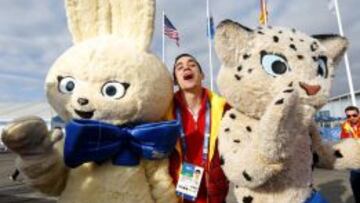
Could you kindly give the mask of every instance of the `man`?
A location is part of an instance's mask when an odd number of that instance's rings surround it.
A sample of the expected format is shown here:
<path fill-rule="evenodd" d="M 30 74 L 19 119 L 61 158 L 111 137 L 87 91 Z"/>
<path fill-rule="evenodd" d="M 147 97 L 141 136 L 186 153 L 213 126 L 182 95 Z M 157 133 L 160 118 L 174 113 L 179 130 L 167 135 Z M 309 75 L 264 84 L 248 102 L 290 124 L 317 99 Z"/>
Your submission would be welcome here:
<path fill-rule="evenodd" d="M 345 112 L 347 119 L 342 125 L 341 137 L 342 139 L 349 138 L 354 138 L 359 139 L 360 137 L 360 123 L 359 110 L 357 107 L 353 106 L 350 106 L 346 107 Z M 350 174 L 350 181 L 354 196 L 356 203 L 360 203 L 360 171 L 351 171 Z"/>
<path fill-rule="evenodd" d="M 189 54 L 181 54 L 175 59 L 174 70 L 174 81 L 179 87 L 179 91 L 175 94 L 173 113 L 181 122 L 183 128 L 183 132 L 175 151 L 170 158 L 170 174 L 173 176 L 174 184 L 178 184 L 182 164 L 186 163 L 204 168 L 201 184 L 196 197 L 192 200 L 185 198 L 182 202 L 211 203 L 224 203 L 228 190 L 228 182 L 220 166 L 221 162 L 217 148 L 217 133 L 223 113 L 225 105 L 225 100 L 203 87 L 202 82 L 204 75 L 200 65 L 194 57 Z M 180 195 L 183 197 L 187 195 Z"/>
<path fill-rule="evenodd" d="M 346 106 L 345 112 L 347 119 L 342 125 L 341 139 L 342 138 L 360 138 L 360 123 L 359 110 L 357 107 L 353 106 L 348 106 L 347 108 Z"/>

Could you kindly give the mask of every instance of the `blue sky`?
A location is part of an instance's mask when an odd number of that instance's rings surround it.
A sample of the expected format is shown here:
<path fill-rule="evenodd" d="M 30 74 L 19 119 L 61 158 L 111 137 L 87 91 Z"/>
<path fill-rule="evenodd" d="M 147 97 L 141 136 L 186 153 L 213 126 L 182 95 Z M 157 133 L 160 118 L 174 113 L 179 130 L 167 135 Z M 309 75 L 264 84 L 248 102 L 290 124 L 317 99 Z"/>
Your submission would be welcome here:
<path fill-rule="evenodd" d="M 67 27 L 63 0 L 0 0 L 0 102 L 20 102 L 45 101 L 44 80 L 49 69 L 56 58 L 73 44 Z M 163 9 L 180 33 L 180 47 L 177 47 L 173 41 L 166 39 L 166 63 L 171 70 L 174 57 L 183 52 L 188 52 L 197 57 L 206 72 L 208 72 L 208 47 L 206 35 L 206 0 L 157 0 L 157 8 L 156 25 L 152 47 L 153 51 L 160 57 L 162 52 L 161 19 L 161 13 Z M 331 33 L 338 33 L 336 18 L 327 8 L 328 0 L 304 0 L 300 1 L 292 0 L 269 0 L 270 25 L 288 26 L 296 28 L 310 34 Z M 357 10 L 360 6 L 360 0 L 339 0 L 345 34 L 350 40 L 349 57 L 353 75 L 355 89 L 360 89 L 360 41 L 357 37 L 360 33 L 360 14 Z M 259 0 L 210 0 L 212 13 L 214 18 L 215 25 L 227 18 L 237 21 L 249 27 L 254 27 L 258 26 Z M 348 92 L 348 88 L 344 64 L 341 63 L 334 81 L 332 96 Z M 216 75 L 220 65 L 214 53 L 213 60 Z M 209 84 L 208 76 L 205 85 Z"/>

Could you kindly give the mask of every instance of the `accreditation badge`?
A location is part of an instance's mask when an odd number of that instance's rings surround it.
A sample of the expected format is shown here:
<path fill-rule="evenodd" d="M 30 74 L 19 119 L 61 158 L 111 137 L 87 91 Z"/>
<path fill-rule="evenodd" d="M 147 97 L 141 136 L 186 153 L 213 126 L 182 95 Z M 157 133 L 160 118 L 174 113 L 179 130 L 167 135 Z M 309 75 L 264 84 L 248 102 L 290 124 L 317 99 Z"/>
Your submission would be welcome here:
<path fill-rule="evenodd" d="M 187 200 L 191 201 L 195 201 L 196 197 L 197 197 L 201 182 L 204 171 L 204 168 L 199 166 L 184 162 L 182 165 L 182 169 L 179 178 L 179 180 L 176 187 L 176 191 L 177 195 L 182 197 Z"/>

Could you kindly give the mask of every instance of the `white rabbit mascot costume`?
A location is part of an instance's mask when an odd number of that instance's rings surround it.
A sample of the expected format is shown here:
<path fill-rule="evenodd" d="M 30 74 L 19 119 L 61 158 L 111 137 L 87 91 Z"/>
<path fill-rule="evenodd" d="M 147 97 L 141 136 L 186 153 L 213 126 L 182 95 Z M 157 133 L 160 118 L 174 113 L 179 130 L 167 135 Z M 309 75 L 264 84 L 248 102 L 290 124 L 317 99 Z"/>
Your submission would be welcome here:
<path fill-rule="evenodd" d="M 250 29 L 230 20 L 225 20 L 218 27 L 215 39 L 216 52 L 222 63 L 222 67 L 218 76 L 218 84 L 221 93 L 233 108 L 224 115 L 219 136 L 219 151 L 223 162 L 222 166 L 227 177 L 235 186 L 235 194 L 237 202 L 248 203 L 294 203 L 327 202 L 322 196 L 313 190 L 312 177 L 312 165 L 328 168 L 343 169 L 360 167 L 360 143 L 354 139 L 348 139 L 329 147 L 322 143 L 313 120 L 314 113 L 325 104 L 329 95 L 331 81 L 334 76 L 335 66 L 340 60 L 347 47 L 347 39 L 336 35 L 322 35 L 308 36 L 294 29 L 275 27 L 261 27 L 256 30 Z"/>
<path fill-rule="evenodd" d="M 2 135 L 4 143 L 19 156 L 17 165 L 26 177 L 26 182 L 43 193 L 59 197 L 59 202 L 70 203 L 151 203 L 155 202 L 168 203 L 177 202 L 174 186 L 168 172 L 168 161 L 166 157 L 174 147 L 180 130 L 177 121 L 161 121 L 168 109 L 172 99 L 172 83 L 171 76 L 162 62 L 153 54 L 149 52 L 154 27 L 155 7 L 155 0 L 66 0 L 66 8 L 70 30 L 75 44 L 56 60 L 46 79 L 46 91 L 49 102 L 56 111 L 67 123 L 64 138 L 62 139 L 62 131 L 57 129 L 49 133 L 44 121 L 36 117 L 29 117 L 18 119 L 5 128 Z"/>

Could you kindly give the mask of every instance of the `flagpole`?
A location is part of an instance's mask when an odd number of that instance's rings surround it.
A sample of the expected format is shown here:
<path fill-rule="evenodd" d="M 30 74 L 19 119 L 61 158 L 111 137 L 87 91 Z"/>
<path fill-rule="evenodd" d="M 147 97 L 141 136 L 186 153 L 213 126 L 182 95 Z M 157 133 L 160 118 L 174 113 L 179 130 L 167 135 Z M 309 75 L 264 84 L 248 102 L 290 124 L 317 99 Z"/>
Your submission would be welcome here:
<path fill-rule="evenodd" d="M 261 0 L 263 1 L 261 5 L 262 12 L 264 16 L 264 25 L 267 26 L 268 24 L 267 19 L 268 21 L 267 16 L 267 4 L 266 0 Z"/>
<path fill-rule="evenodd" d="M 207 0 L 207 19 L 208 35 L 208 39 L 209 55 L 209 59 L 210 75 L 210 88 L 212 92 L 213 90 L 213 72 L 212 55 L 212 47 L 211 30 L 210 13 L 210 9 L 209 0 Z"/>
<path fill-rule="evenodd" d="M 265 26 L 268 26 L 268 14 L 267 11 L 268 13 L 267 8 L 267 0 L 264 0 L 264 8 L 265 22 Z"/>
<path fill-rule="evenodd" d="M 163 9 L 162 14 L 162 60 L 164 64 L 165 62 L 165 21 L 164 23 L 165 19 L 165 13 Z"/>
<path fill-rule="evenodd" d="M 352 105 L 356 106 L 356 100 L 354 90 L 352 76 L 349 61 L 347 53 L 347 51 L 344 56 L 345 66 L 346 66 L 346 70 L 350 92 L 352 103 Z M 339 8 L 338 4 L 338 0 L 334 0 L 334 3 L 336 14 L 338 24 L 338 28 L 341 36 L 344 36 L 344 34 L 341 17 Z"/>
<path fill-rule="evenodd" d="M 268 20 L 267 5 L 267 1 L 265 0 L 260 0 L 260 15 L 259 19 L 260 25 L 262 25 L 267 26 L 268 24 Z"/>

